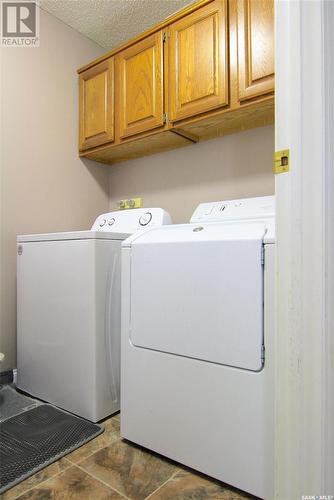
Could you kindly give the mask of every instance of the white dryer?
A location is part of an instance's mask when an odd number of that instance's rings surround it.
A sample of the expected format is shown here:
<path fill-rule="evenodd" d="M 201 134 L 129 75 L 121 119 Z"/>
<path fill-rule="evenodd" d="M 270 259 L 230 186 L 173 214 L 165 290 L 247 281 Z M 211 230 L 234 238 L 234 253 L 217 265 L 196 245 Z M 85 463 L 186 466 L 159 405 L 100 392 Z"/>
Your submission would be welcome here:
<path fill-rule="evenodd" d="M 189 224 L 165 226 L 134 235 L 122 243 L 122 342 L 121 385 L 121 436 L 261 498 L 271 498 L 273 485 L 273 358 L 272 354 L 274 333 L 274 197 L 258 198 L 201 204 L 194 213 Z"/>
<path fill-rule="evenodd" d="M 120 400 L 120 298 L 121 242 L 131 234 L 146 228 L 170 223 L 169 214 L 159 208 L 111 212 L 100 215 L 94 223 L 91 230 L 84 231 L 17 236 L 17 344 L 18 388 L 32 395 L 92 421 L 97 421 L 119 410 Z"/>

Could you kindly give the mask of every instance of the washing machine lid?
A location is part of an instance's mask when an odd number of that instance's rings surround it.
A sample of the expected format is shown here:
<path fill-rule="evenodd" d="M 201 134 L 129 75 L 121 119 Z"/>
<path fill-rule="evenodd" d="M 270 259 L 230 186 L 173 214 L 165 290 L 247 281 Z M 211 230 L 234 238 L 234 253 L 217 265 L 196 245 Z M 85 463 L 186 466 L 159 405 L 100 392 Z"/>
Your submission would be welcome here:
<path fill-rule="evenodd" d="M 93 239 L 114 240 L 122 240 L 126 239 L 129 235 L 129 233 L 119 233 L 96 231 L 87 230 L 85 231 L 62 232 L 56 233 L 35 234 L 27 235 L 21 235 L 17 236 L 17 243 L 28 242 L 57 241 L 72 240 L 89 240 Z"/>
<path fill-rule="evenodd" d="M 251 221 L 247 222 L 242 221 L 235 223 L 220 223 L 175 225 L 149 231 L 138 236 L 132 241 L 130 258 L 131 262 L 131 315 L 130 337 L 134 346 L 254 371 L 262 369 L 263 323 L 263 241 L 266 231 L 265 223 Z"/>

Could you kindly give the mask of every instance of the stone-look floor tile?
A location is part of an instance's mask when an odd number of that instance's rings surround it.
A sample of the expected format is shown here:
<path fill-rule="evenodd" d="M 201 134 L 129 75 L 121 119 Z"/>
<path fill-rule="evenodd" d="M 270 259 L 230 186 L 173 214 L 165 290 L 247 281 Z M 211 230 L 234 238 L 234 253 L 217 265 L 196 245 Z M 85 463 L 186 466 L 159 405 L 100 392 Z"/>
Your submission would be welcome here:
<path fill-rule="evenodd" d="M 71 463 L 62 458 L 36 473 L 4 493 L 1 497 L 2 500 L 12 500 L 16 498 L 23 493 L 37 485 L 42 482 L 58 474 L 63 471 L 67 468 L 71 466 Z"/>
<path fill-rule="evenodd" d="M 76 450 L 67 455 L 66 454 L 66 458 L 73 463 L 77 463 L 91 455 L 97 451 L 109 445 L 115 441 L 120 438 L 120 424 L 119 420 L 114 417 L 111 417 L 101 424 L 105 426 L 104 432 L 98 436 Z"/>
<path fill-rule="evenodd" d="M 94 500 L 125 500 L 122 496 L 75 466 L 72 466 L 64 472 L 50 479 L 20 496 L 19 500 Z"/>
<path fill-rule="evenodd" d="M 113 487 L 118 491 L 133 500 L 140 500 L 144 499 L 170 478 L 178 469 L 169 461 L 161 458 L 155 454 L 145 451 L 139 447 L 120 440 L 97 452 L 93 455 L 80 463 L 80 467 L 86 470 L 95 477 L 99 479 Z"/>
<path fill-rule="evenodd" d="M 120 420 L 120 412 L 116 414 L 112 417 L 118 420 Z"/>
<path fill-rule="evenodd" d="M 196 474 L 186 471 L 180 471 L 173 476 L 169 481 L 149 497 L 150 500 L 210 500 L 236 500 L 256 498 L 241 492 L 200 474 Z"/>

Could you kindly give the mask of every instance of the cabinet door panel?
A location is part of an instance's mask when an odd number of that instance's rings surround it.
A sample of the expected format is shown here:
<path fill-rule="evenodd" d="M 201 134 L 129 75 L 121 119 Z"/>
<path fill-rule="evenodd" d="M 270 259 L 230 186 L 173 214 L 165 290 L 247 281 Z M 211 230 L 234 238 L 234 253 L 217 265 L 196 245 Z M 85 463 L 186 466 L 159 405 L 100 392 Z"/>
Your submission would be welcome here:
<path fill-rule="evenodd" d="M 169 102 L 170 120 L 174 121 L 208 111 L 208 110 L 228 104 L 228 80 L 227 29 L 227 6 L 225 0 L 217 0 L 172 24 L 170 28 L 169 67 L 169 87 L 170 97 Z"/>
<path fill-rule="evenodd" d="M 114 108 L 113 85 L 114 76 L 113 61 L 113 57 L 83 72 L 80 76 L 79 87 L 80 85 L 80 147 L 81 150 L 97 146 L 114 140 Z"/>
<path fill-rule="evenodd" d="M 121 138 L 147 131 L 163 125 L 163 48 L 162 33 L 160 32 L 137 43 L 118 55 L 117 62 L 117 66 L 119 70 L 118 110 L 119 130 L 119 134 Z"/>
<path fill-rule="evenodd" d="M 273 92 L 274 88 L 274 0 L 237 0 L 238 54 L 239 82 L 239 99 L 242 100 Z"/>

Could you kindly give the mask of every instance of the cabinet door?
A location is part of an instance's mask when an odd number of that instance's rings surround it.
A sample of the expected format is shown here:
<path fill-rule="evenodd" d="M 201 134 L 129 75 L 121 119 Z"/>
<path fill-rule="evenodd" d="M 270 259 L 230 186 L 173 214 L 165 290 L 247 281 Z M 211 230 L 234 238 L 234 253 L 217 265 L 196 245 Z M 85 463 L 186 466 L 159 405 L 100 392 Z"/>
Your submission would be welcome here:
<path fill-rule="evenodd" d="M 243 100 L 273 92 L 274 88 L 274 0 L 237 0 L 237 18 L 238 44 L 239 100 Z"/>
<path fill-rule="evenodd" d="M 79 146 L 81 150 L 97 146 L 114 140 L 114 99 L 113 92 L 114 70 L 114 65 L 113 57 L 87 70 L 80 75 L 79 85 L 80 97 L 79 109 L 80 113 L 79 125 L 80 129 Z"/>
<path fill-rule="evenodd" d="M 169 120 L 174 121 L 205 112 L 214 108 L 220 107 L 228 104 L 228 67 L 227 12 L 227 4 L 225 0 L 216 0 L 206 6 L 201 8 L 171 25 L 169 43 Z"/>
<path fill-rule="evenodd" d="M 162 33 L 159 32 L 137 43 L 120 53 L 117 57 L 117 68 L 119 76 L 119 84 L 117 98 L 119 134 L 121 139 L 162 126 L 164 122 L 163 111 L 164 102 L 163 93 L 163 44 Z"/>

